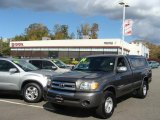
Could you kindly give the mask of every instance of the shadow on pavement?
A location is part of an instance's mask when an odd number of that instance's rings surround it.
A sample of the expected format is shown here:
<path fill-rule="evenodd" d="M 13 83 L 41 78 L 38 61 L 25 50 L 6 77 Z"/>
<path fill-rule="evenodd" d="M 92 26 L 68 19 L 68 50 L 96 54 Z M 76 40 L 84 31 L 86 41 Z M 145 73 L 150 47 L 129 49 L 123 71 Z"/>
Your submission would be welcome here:
<path fill-rule="evenodd" d="M 46 102 L 43 106 L 45 110 L 56 113 L 57 114 L 65 115 L 66 116 L 77 117 L 81 118 L 92 117 L 99 118 L 95 113 L 94 108 L 92 109 L 87 109 L 77 108 L 62 106 L 55 106 L 48 102 Z M 117 99 L 117 104 L 119 104 L 124 101 L 128 99 L 133 97 L 133 95 L 131 94 L 127 94 L 129 95 L 126 95 Z"/>
<path fill-rule="evenodd" d="M 51 103 L 47 102 L 43 105 L 43 106 L 45 110 L 59 114 L 67 116 L 78 117 L 82 118 L 86 117 L 84 118 L 88 117 L 93 116 L 92 110 L 86 109 L 75 108 L 71 107 L 61 106 L 53 106 Z"/>
<path fill-rule="evenodd" d="M 14 94 L 6 93 L 8 94 L 4 93 L 0 93 L 0 99 L 18 99 L 22 100 L 23 99 L 22 96 L 15 94 Z"/>

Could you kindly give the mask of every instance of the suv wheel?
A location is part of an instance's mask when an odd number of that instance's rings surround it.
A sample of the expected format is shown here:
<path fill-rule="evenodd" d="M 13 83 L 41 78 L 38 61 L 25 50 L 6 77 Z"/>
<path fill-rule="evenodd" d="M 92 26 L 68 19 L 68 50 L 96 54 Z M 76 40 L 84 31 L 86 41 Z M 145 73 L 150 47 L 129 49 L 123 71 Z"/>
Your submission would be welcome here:
<path fill-rule="evenodd" d="M 26 102 L 34 103 L 39 102 L 42 98 L 42 89 L 38 84 L 34 83 L 29 83 L 25 85 L 23 91 L 23 97 Z"/>
<path fill-rule="evenodd" d="M 100 116 L 100 117 L 105 119 L 111 117 L 114 111 L 115 106 L 116 104 L 115 99 L 115 95 L 111 92 L 107 91 L 106 93 L 105 91 L 104 97 L 101 103 L 96 110 L 97 115 Z"/>
<path fill-rule="evenodd" d="M 138 97 L 143 98 L 145 98 L 147 95 L 148 90 L 147 83 L 146 81 L 143 81 L 143 83 L 140 89 L 138 89 L 137 93 Z"/>

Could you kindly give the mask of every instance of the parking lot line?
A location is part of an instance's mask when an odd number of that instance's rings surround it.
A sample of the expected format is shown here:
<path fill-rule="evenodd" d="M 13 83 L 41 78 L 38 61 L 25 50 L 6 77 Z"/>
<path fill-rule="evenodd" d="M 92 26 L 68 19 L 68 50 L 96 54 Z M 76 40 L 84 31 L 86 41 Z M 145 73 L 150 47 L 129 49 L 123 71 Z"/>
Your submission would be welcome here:
<path fill-rule="evenodd" d="M 52 111 L 54 111 L 54 109 L 40 106 L 33 105 L 29 105 L 27 104 L 21 103 L 10 101 L 0 99 L 0 102 L 3 102 L 17 105 L 26 106 L 35 108 L 44 109 Z"/>
<path fill-rule="evenodd" d="M 42 106 L 30 105 L 16 102 L 9 101 L 0 99 L 0 102 L 3 102 L 13 104 L 25 106 L 37 108 L 43 109 L 43 107 Z"/>

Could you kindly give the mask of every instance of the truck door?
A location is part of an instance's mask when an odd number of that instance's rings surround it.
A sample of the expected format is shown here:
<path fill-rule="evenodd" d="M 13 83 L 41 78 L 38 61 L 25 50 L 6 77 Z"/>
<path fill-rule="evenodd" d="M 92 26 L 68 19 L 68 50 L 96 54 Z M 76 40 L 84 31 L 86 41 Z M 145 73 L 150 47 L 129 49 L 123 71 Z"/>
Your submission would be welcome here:
<path fill-rule="evenodd" d="M 131 68 L 133 72 L 133 85 L 134 89 L 139 88 L 141 85 L 143 79 L 145 75 L 146 67 L 145 67 L 147 63 L 145 59 L 143 58 L 135 57 L 133 58 L 129 58 L 129 60 L 131 64 Z"/>
<path fill-rule="evenodd" d="M 119 72 L 121 73 L 117 72 L 116 75 L 116 81 L 115 81 L 117 88 L 118 94 L 119 96 L 123 95 L 132 91 L 132 72 L 128 63 L 128 62 L 125 57 L 119 57 L 117 61 L 117 68 L 115 69 L 118 69 L 118 67 L 127 67 L 127 70 L 124 72 Z"/>

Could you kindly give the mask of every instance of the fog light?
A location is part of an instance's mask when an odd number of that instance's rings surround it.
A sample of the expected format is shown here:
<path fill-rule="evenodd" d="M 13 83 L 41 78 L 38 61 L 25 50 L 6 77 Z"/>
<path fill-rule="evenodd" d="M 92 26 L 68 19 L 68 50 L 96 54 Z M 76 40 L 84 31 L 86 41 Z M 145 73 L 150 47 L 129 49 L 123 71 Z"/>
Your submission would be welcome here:
<path fill-rule="evenodd" d="M 82 105 L 83 107 L 87 107 L 90 103 L 90 101 L 88 100 L 84 100 L 83 102 L 82 100 Z"/>

